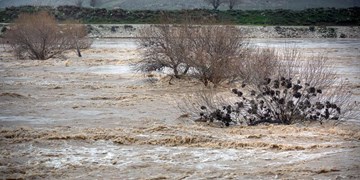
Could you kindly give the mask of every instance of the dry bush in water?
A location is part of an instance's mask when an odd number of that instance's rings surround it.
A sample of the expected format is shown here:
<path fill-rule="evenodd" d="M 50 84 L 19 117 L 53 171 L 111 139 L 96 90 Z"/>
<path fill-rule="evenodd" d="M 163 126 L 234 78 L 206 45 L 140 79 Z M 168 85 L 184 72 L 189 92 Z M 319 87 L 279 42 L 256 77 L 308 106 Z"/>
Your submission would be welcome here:
<path fill-rule="evenodd" d="M 38 59 L 43 60 L 48 59 L 57 55 L 61 53 L 66 50 L 71 48 L 70 40 L 68 36 L 65 36 L 57 24 L 55 18 L 46 12 L 42 12 L 35 14 L 21 14 L 18 19 L 16 19 L 14 23 L 10 25 L 10 29 L 5 33 L 5 38 L 7 39 L 15 54 L 19 59 L 22 59 L 28 57 L 31 59 Z"/>
<path fill-rule="evenodd" d="M 359 116 L 359 106 L 351 102 L 351 93 L 328 65 L 327 59 L 322 56 L 315 56 L 308 60 L 304 60 L 296 49 L 288 49 L 278 52 L 271 50 L 260 50 L 251 56 L 250 62 L 246 62 L 244 68 L 248 74 L 245 80 L 246 83 L 242 84 L 240 88 L 232 89 L 233 96 L 228 94 L 224 96 L 214 93 L 203 93 L 194 96 L 186 100 L 185 107 L 193 113 L 197 113 L 200 121 L 219 121 L 227 125 L 239 123 L 244 123 L 250 125 L 255 125 L 263 123 L 291 124 L 297 122 L 311 121 L 322 122 L 326 120 L 332 120 L 337 123 L 346 118 L 355 118 Z M 262 67 L 265 59 L 263 56 L 275 57 L 270 59 L 275 62 L 273 66 L 270 74 L 256 71 Z"/>
<path fill-rule="evenodd" d="M 238 70 L 242 68 L 242 62 L 249 52 L 249 48 L 247 46 L 247 41 L 243 37 L 241 32 L 234 26 L 200 26 L 202 27 L 193 28 L 189 36 L 190 46 L 191 51 L 186 63 L 194 69 L 192 75 L 201 81 L 207 87 L 210 81 L 215 87 L 226 81 L 229 82 L 235 82 L 239 78 Z"/>
<path fill-rule="evenodd" d="M 261 48 L 251 47 L 253 48 L 249 48 L 248 53 L 244 53 L 245 56 L 244 56 L 242 61 L 240 61 L 241 65 L 239 66 L 242 68 L 239 68 L 237 73 L 239 76 L 238 78 L 242 80 L 242 82 L 249 84 L 260 84 L 264 79 L 273 75 L 273 73 L 277 71 L 279 66 L 279 59 L 278 54 L 276 50 L 271 48 Z"/>
<path fill-rule="evenodd" d="M 136 64 L 136 69 L 145 72 L 149 72 L 159 70 L 163 70 L 164 68 L 168 68 L 172 69 L 175 77 L 180 79 L 180 74 L 186 74 L 189 68 L 186 63 L 189 60 L 186 60 L 190 51 L 188 43 L 189 43 L 188 34 L 188 28 L 186 25 L 175 28 L 169 25 L 156 25 L 140 30 L 141 37 L 140 35 L 139 41 L 140 47 L 145 49 L 143 56 L 145 57 L 141 61 Z"/>
<path fill-rule="evenodd" d="M 10 46 L 14 53 L 17 58 L 21 59 L 28 58 L 32 59 L 45 60 L 59 55 L 65 51 L 79 47 L 77 43 L 85 36 L 77 34 L 78 30 L 74 31 L 74 29 L 79 29 L 75 27 L 72 30 L 68 25 L 64 27 L 58 25 L 54 17 L 46 12 L 41 12 L 33 14 L 22 14 L 9 26 L 9 30 L 5 33 L 4 37 Z"/>
<path fill-rule="evenodd" d="M 180 78 L 180 74 L 186 74 L 191 69 L 190 75 L 201 81 L 207 87 L 211 82 L 215 87 L 226 81 L 233 82 L 237 80 L 240 63 L 241 59 L 248 53 L 247 42 L 242 36 L 242 33 L 235 26 L 198 26 L 183 24 L 175 26 L 165 25 L 154 26 L 144 29 L 139 33 L 142 35 L 139 39 L 140 45 L 144 50 L 144 59 L 140 61 L 136 64 L 136 68 L 141 71 L 150 71 L 161 70 L 165 68 L 169 68 L 173 70 L 175 77 Z"/>
<path fill-rule="evenodd" d="M 76 50 L 78 57 L 82 57 L 81 50 L 82 49 L 86 49 L 90 48 L 90 47 L 93 42 L 93 40 L 88 37 L 88 34 L 86 26 L 78 21 L 66 21 L 68 22 L 64 22 L 64 23 L 61 27 L 67 36 L 69 36 L 70 40 L 71 45 L 72 43 L 72 48 Z"/>

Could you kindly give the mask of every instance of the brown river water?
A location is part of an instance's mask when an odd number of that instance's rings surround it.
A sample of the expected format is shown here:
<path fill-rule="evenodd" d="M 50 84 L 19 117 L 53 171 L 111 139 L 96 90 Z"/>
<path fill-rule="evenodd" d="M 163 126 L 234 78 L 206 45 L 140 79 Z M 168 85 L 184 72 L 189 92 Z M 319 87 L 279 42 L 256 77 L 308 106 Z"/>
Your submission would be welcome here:
<path fill-rule="evenodd" d="M 5 179 L 230 179 L 360 179 L 360 119 L 353 118 L 339 125 L 307 123 L 287 126 L 279 125 L 261 125 L 256 127 L 238 126 L 223 128 L 195 123 L 178 108 L 178 103 L 186 94 L 198 91 L 203 86 L 196 81 L 175 80 L 171 86 L 164 74 L 155 74 L 157 81 L 152 84 L 145 75 L 133 71 L 130 64 L 140 59 L 140 52 L 133 39 L 96 39 L 91 49 L 84 51 L 84 58 L 78 58 L 72 51 L 66 54 L 67 59 L 53 59 L 45 61 L 15 60 L 6 50 L 1 50 L 0 65 L 0 178 Z M 252 39 L 250 43 L 264 47 L 282 47 L 289 44 L 295 44 L 306 55 L 320 52 L 328 55 L 337 72 L 346 79 L 352 90 L 354 100 L 360 101 L 360 39 Z"/>

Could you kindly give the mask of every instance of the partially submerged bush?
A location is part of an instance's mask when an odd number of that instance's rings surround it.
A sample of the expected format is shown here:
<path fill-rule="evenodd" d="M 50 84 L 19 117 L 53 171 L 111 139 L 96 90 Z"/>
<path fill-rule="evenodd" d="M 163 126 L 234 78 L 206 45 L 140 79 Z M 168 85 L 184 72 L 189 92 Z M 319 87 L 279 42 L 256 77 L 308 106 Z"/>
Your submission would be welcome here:
<path fill-rule="evenodd" d="M 168 68 L 172 69 L 175 77 L 180 78 L 180 74 L 186 74 L 189 68 L 186 63 L 190 53 L 190 47 L 188 44 L 189 42 L 187 29 L 185 26 L 177 28 L 174 28 L 169 25 L 159 25 L 157 26 L 153 26 L 140 30 L 141 37 L 139 39 L 139 43 L 141 47 L 145 49 L 143 54 L 144 58 L 136 64 L 136 69 L 145 72 L 149 72 L 159 70 L 163 70 L 164 68 Z M 185 69 L 181 68 L 185 67 Z"/>
<path fill-rule="evenodd" d="M 162 70 L 166 68 L 172 69 L 175 77 L 180 78 L 181 74 L 187 74 L 191 69 L 191 75 L 202 82 L 207 87 L 211 82 L 215 87 L 225 81 L 234 82 L 237 78 L 241 63 L 240 63 L 247 51 L 247 41 L 242 37 L 242 33 L 235 26 L 195 26 L 186 24 L 182 24 L 175 27 L 168 25 L 164 25 L 154 26 L 141 30 L 140 45 L 144 50 L 144 58 L 136 64 L 136 68 L 141 71 L 150 72 L 148 71 Z"/>
<path fill-rule="evenodd" d="M 195 78 L 200 80 L 207 87 L 211 82 L 215 87 L 224 82 L 235 82 L 239 76 L 239 71 L 242 67 L 241 61 L 243 61 L 248 52 L 247 41 L 241 36 L 243 35 L 240 30 L 233 26 L 202 26 L 192 29 L 190 32 L 190 56 L 187 60 L 187 64 L 194 69 L 192 74 Z"/>
<path fill-rule="evenodd" d="M 71 49 L 76 49 L 76 50 L 78 57 L 82 57 L 81 50 L 90 48 L 91 45 L 93 41 L 88 36 L 87 27 L 83 24 L 78 21 L 66 21 L 62 26 L 63 31 L 67 34 L 64 35 L 69 36 L 70 40 L 70 42 L 72 45 Z"/>
<path fill-rule="evenodd" d="M 279 66 L 280 66 L 279 61 L 280 56 L 279 58 L 278 52 L 274 49 L 270 48 L 253 48 L 246 51 L 248 52 L 243 54 L 246 56 L 240 61 L 241 65 L 236 67 L 238 72 L 236 74 L 238 79 L 236 80 L 241 80 L 246 83 L 249 84 L 261 84 L 261 83 L 265 78 L 270 77 L 275 73 L 273 72 L 278 72 L 280 71 Z"/>
<path fill-rule="evenodd" d="M 80 25 L 72 26 L 68 25 L 62 27 L 56 23 L 55 17 L 46 12 L 41 12 L 33 14 L 22 14 L 11 24 L 6 32 L 4 37 L 8 43 L 11 47 L 16 57 L 20 59 L 28 58 L 32 59 L 45 60 L 59 55 L 65 51 L 71 49 L 81 49 L 80 40 L 86 36 L 81 29 L 83 29 Z"/>
<path fill-rule="evenodd" d="M 327 59 L 322 56 L 315 56 L 309 60 L 304 60 L 296 50 L 286 49 L 285 51 L 277 52 L 265 50 L 260 50 L 255 56 L 273 57 L 274 66 L 266 70 L 261 69 L 262 65 L 267 58 L 259 58 L 251 63 L 247 62 L 245 67 L 245 73 L 249 73 L 244 79 L 244 83 L 238 88 L 232 89 L 232 95 L 221 95 L 213 93 L 204 93 L 191 97 L 185 104 L 187 112 L 196 113 L 199 121 L 206 121 L 210 122 L 217 121 L 223 122 L 227 126 L 232 124 L 243 123 L 249 125 L 256 125 L 261 123 L 292 124 L 296 122 L 315 121 L 321 123 L 326 120 L 333 120 L 336 122 L 347 117 L 355 118 L 359 113 L 357 103 L 351 103 L 351 92 L 346 88 L 345 84 L 338 79 L 329 66 Z M 269 73 L 262 73 L 266 71 Z"/>
<path fill-rule="evenodd" d="M 311 86 L 307 83 L 303 83 L 299 80 L 295 82 L 291 79 L 287 79 L 283 77 L 278 79 L 265 78 L 263 84 L 258 87 L 258 91 L 252 90 L 248 93 L 241 89 L 232 89 L 232 92 L 240 99 L 232 105 L 227 105 L 213 111 L 207 111 L 207 106 L 203 106 L 200 108 L 204 111 L 200 113 L 201 118 L 211 121 L 215 120 L 224 122 L 228 127 L 231 122 L 243 122 L 249 125 L 255 125 L 263 123 L 291 124 L 297 120 L 323 121 L 324 120 L 339 120 L 341 113 L 341 107 L 336 103 L 327 101 L 323 102 L 315 100 L 315 97 L 322 94 L 323 90 L 316 87 Z"/>

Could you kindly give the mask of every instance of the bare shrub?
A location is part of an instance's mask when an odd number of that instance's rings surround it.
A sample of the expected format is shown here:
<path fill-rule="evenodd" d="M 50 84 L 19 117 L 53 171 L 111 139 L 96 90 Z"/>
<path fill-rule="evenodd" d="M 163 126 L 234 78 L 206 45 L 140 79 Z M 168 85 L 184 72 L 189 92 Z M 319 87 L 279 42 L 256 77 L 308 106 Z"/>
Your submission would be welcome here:
<path fill-rule="evenodd" d="M 278 54 L 276 50 L 272 48 L 263 48 L 249 47 L 247 51 L 247 53 L 243 53 L 244 57 L 243 56 L 242 61 L 240 61 L 241 65 L 236 74 L 240 77 L 237 77 L 244 82 L 244 83 L 258 85 L 256 84 L 261 84 L 265 78 L 272 76 L 275 72 L 279 70 L 279 59 Z"/>
<path fill-rule="evenodd" d="M 230 122 L 234 122 L 234 118 L 244 118 L 240 121 L 251 125 L 256 125 L 262 123 L 292 124 L 297 121 L 309 120 L 322 122 L 324 120 L 339 120 L 342 110 L 341 105 L 328 101 L 317 101 L 314 99 L 322 94 L 322 90 L 304 83 L 298 82 L 295 83 L 288 79 L 283 78 L 279 79 L 270 79 L 269 77 L 268 82 L 258 86 L 259 91 L 251 90 L 250 95 L 244 96 L 245 91 L 234 89 L 231 91 L 238 96 L 238 101 L 233 105 L 227 105 L 219 108 L 214 111 L 209 111 L 205 105 L 203 111 L 200 115 L 202 119 L 207 119 L 210 121 L 218 120 L 223 122 L 228 126 Z"/>
<path fill-rule="evenodd" d="M 185 62 L 187 62 L 188 55 L 190 50 L 188 45 L 189 41 L 187 34 L 188 34 L 188 26 L 186 25 L 175 27 L 168 25 L 156 25 L 158 26 L 153 26 L 140 30 L 141 37 L 140 35 L 139 41 L 140 47 L 144 48 L 144 52 L 142 60 L 136 64 L 136 69 L 144 72 L 148 72 L 158 70 L 163 70 L 164 68 L 168 68 L 172 69 L 175 77 L 180 79 L 180 74 L 186 74 L 189 68 Z"/>
<path fill-rule="evenodd" d="M 144 58 L 136 64 L 136 69 L 147 72 L 150 71 L 161 70 L 165 68 L 169 68 L 173 70 L 175 77 L 179 78 L 181 74 L 187 74 L 190 69 L 191 71 L 190 75 L 201 81 L 206 87 L 211 83 L 215 87 L 224 82 L 232 83 L 238 80 L 239 76 L 238 74 L 242 64 L 241 61 L 245 57 L 249 50 L 247 47 L 247 42 L 243 37 L 241 32 L 235 26 L 199 26 L 184 24 L 175 26 L 165 25 L 153 26 L 140 31 L 141 36 L 139 40 L 141 46 L 144 50 Z"/>
<path fill-rule="evenodd" d="M 219 6 L 225 2 L 224 0 L 204 0 L 205 2 L 211 5 L 214 9 L 215 10 L 217 10 Z"/>
<path fill-rule="evenodd" d="M 70 37 L 69 38 L 73 47 L 71 48 L 76 49 L 76 50 L 78 57 L 82 57 L 81 50 L 82 49 L 89 49 L 93 41 L 88 36 L 88 34 L 86 26 L 78 21 L 66 21 L 62 27 L 62 28 L 66 35 Z"/>
<path fill-rule="evenodd" d="M 32 59 L 45 60 L 62 54 L 65 50 L 76 49 L 79 57 L 81 55 L 80 49 L 89 48 L 92 41 L 87 38 L 87 34 L 86 27 L 81 24 L 77 24 L 78 22 L 69 22 L 62 26 L 61 26 L 56 22 L 55 17 L 44 11 L 33 14 L 22 14 L 9 26 L 9 30 L 5 33 L 4 37 L 12 49 L 15 56 L 19 59 L 29 58 Z"/>
<path fill-rule="evenodd" d="M 252 48 L 251 52 L 247 54 L 248 56 L 242 62 L 243 64 L 239 74 L 241 75 L 244 82 L 250 85 L 255 86 L 262 84 L 265 78 L 278 78 L 283 77 L 288 79 L 290 78 L 295 79 L 295 78 L 321 88 L 328 87 L 334 85 L 338 79 L 337 75 L 333 71 L 327 57 L 321 54 L 312 56 L 308 58 L 302 56 L 300 51 L 295 47 L 288 47 L 283 49 L 263 48 Z"/>
<path fill-rule="evenodd" d="M 22 14 L 11 24 L 9 30 L 5 34 L 5 38 L 9 43 L 16 57 L 20 59 L 26 58 L 43 60 L 48 59 L 60 54 L 65 51 L 72 48 L 71 40 L 66 34 L 58 25 L 54 17 L 46 12 L 41 12 L 34 14 Z"/>
<path fill-rule="evenodd" d="M 283 51 L 277 52 L 273 50 L 266 49 L 254 51 L 251 55 L 253 62 L 245 62 L 248 75 L 246 79 L 247 84 L 242 84 L 240 89 L 233 89 L 232 92 L 235 96 L 223 96 L 204 94 L 202 96 L 192 97 L 193 103 L 186 103 L 187 105 L 191 104 L 199 106 L 192 108 L 199 113 L 200 120 L 205 121 L 218 121 L 223 122 L 227 126 L 233 123 L 245 123 L 249 125 L 255 125 L 263 123 L 291 124 L 297 122 L 312 121 L 316 121 L 321 123 L 326 120 L 332 120 L 337 123 L 341 120 L 348 118 L 359 117 L 359 107 L 355 102 L 351 103 L 351 93 L 347 87 L 338 77 L 333 71 L 327 60 L 324 56 L 314 56 L 309 59 L 305 60 L 296 49 L 287 49 Z M 276 62 L 270 69 L 263 69 L 261 68 L 268 57 L 274 57 L 273 61 Z"/>
<path fill-rule="evenodd" d="M 238 76 L 238 69 L 241 69 L 241 62 L 246 55 L 249 49 L 247 47 L 247 41 L 243 37 L 240 31 L 234 26 L 202 26 L 193 29 L 189 36 L 191 51 L 190 57 L 186 63 L 194 69 L 193 76 L 200 80 L 206 86 L 208 86 L 210 81 L 215 87 L 226 81 L 230 82 L 234 82 Z"/>
<path fill-rule="evenodd" d="M 227 0 L 228 5 L 229 9 L 229 10 L 233 10 L 234 7 L 241 3 L 242 0 Z"/>
<path fill-rule="evenodd" d="M 203 117 L 207 115 L 207 112 L 210 112 L 210 114 L 219 110 L 219 108 L 228 106 L 230 100 L 229 97 L 230 93 L 226 92 L 222 92 L 217 88 L 205 88 L 200 90 L 195 93 L 187 94 L 179 101 L 177 101 L 178 107 L 184 114 L 188 114 L 192 117 L 198 118 L 194 121 L 199 122 L 211 122 L 218 121 L 226 123 L 231 123 L 240 122 L 242 121 L 238 120 L 232 119 L 232 122 L 225 122 L 219 119 L 213 118 L 205 118 Z"/>

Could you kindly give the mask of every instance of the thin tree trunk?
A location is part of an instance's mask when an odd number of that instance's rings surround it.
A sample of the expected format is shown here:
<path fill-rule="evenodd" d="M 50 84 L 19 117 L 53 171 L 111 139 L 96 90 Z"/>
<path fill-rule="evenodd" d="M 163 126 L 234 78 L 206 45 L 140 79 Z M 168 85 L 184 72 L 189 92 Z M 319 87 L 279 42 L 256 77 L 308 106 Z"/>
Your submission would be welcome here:
<path fill-rule="evenodd" d="M 177 68 L 179 67 L 177 66 L 175 66 L 174 69 L 174 76 L 178 79 L 180 79 L 179 73 Z"/>
<path fill-rule="evenodd" d="M 184 69 L 183 75 L 186 75 L 188 73 L 190 66 L 186 66 L 185 71 Z"/>
<path fill-rule="evenodd" d="M 82 56 L 80 48 L 78 44 L 78 41 L 77 38 L 75 44 L 76 42 L 76 48 L 78 57 L 82 57 Z"/>
<path fill-rule="evenodd" d="M 78 57 L 82 57 L 82 55 L 79 47 L 77 45 L 77 53 Z"/>

